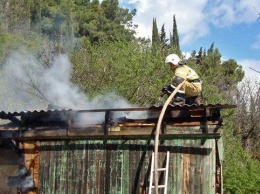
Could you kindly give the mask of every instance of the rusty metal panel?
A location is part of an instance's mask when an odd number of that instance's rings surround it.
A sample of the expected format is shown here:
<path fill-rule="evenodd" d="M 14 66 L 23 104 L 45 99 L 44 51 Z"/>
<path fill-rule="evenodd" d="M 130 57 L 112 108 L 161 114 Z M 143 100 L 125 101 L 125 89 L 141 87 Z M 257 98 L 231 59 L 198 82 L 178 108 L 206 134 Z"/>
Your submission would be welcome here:
<path fill-rule="evenodd" d="M 48 142 L 47 141 L 41 142 L 40 153 L 39 193 L 56 193 L 54 194 L 73 193 L 83 194 L 92 193 L 145 193 L 149 184 L 150 168 L 151 157 L 153 149 L 153 139 L 149 140 L 88 140 Z M 208 140 L 201 146 L 201 140 L 174 139 L 176 140 L 164 140 L 164 144 L 159 146 L 159 167 L 163 164 L 166 151 L 170 151 L 170 160 L 168 186 L 168 193 L 215 193 L 215 174 L 216 168 L 215 143 L 214 139 Z M 164 178 L 162 173 L 159 180 L 163 181 Z"/>

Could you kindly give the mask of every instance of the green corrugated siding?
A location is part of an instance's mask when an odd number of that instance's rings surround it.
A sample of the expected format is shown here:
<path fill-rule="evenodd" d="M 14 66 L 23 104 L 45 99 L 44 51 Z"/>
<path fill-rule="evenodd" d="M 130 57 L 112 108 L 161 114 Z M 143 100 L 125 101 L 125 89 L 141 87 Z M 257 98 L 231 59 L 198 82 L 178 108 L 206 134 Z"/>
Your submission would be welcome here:
<path fill-rule="evenodd" d="M 41 142 L 39 188 L 40 193 L 60 194 L 73 193 L 81 194 L 94 193 L 110 194 L 140 193 L 144 193 L 149 184 L 150 166 L 150 162 L 153 149 L 153 140 L 77 140 L 70 141 L 46 142 Z M 174 140 L 165 140 L 163 145 L 159 146 L 159 163 L 162 164 L 164 160 L 165 151 L 170 151 L 170 160 L 168 186 L 168 193 L 174 193 L 178 194 L 189 193 L 204 193 L 206 194 L 215 193 L 215 160 L 215 139 L 206 140 L 205 144 L 201 146 L 201 140 L 194 140 L 176 139 Z"/>

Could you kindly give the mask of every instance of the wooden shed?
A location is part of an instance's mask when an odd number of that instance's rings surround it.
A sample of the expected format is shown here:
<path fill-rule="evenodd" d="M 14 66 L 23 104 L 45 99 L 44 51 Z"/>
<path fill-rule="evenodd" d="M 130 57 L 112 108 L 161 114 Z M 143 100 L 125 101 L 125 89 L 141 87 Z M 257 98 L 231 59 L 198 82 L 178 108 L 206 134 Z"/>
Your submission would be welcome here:
<path fill-rule="evenodd" d="M 10 120 L 11 122 L 0 126 L 0 139 L 17 149 L 23 158 L 24 166 L 28 170 L 27 174 L 18 173 L 16 178 L 26 180 L 21 182 L 22 186 L 17 187 L 19 191 L 31 193 L 58 194 L 71 193 L 84 194 L 90 193 L 101 194 L 108 194 L 120 193 L 125 194 L 148 193 L 151 170 L 152 156 L 154 149 L 155 130 L 162 107 L 153 107 L 147 108 L 100 109 L 96 110 L 38 110 L 19 112 L 0 112 L 0 119 Z M 221 137 L 222 118 L 220 113 L 222 109 L 234 108 L 234 105 L 196 105 L 168 106 L 160 130 L 158 153 L 158 165 L 163 168 L 166 164 L 166 153 L 169 153 L 168 177 L 164 170 L 159 175 L 159 184 L 163 184 L 167 179 L 167 193 L 200 193 L 204 194 L 223 193 L 222 176 L 222 157 L 223 151 Z M 161 188 L 158 193 L 163 193 L 165 189 Z"/>

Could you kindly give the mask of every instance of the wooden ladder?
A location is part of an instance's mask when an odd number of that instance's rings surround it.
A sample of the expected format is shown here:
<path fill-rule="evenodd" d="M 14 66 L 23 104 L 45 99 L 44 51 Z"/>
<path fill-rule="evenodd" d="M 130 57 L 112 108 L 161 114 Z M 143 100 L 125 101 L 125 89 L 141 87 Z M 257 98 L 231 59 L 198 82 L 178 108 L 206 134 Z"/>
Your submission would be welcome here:
<path fill-rule="evenodd" d="M 166 156 L 166 163 L 164 168 L 159 168 L 157 169 L 158 173 L 160 171 L 165 171 L 165 179 L 164 184 L 158 185 L 158 189 L 164 189 L 164 194 L 167 194 L 167 187 L 168 177 L 169 165 L 169 161 L 170 155 L 169 151 L 167 151 Z M 156 188 L 155 187 L 153 184 L 154 170 L 154 151 L 152 154 L 151 169 L 150 174 L 149 191 L 149 192 L 147 193 L 152 194 L 152 189 Z"/>

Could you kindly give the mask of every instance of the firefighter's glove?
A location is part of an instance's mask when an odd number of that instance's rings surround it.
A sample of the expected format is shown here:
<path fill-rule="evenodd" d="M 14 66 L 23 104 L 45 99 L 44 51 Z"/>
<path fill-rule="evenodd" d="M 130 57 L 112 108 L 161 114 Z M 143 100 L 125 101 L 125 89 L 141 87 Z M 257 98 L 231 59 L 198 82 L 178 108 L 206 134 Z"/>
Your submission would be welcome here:
<path fill-rule="evenodd" d="M 163 87 L 161 91 L 162 93 L 166 93 L 167 91 L 167 87 Z"/>
<path fill-rule="evenodd" d="M 161 91 L 160 97 L 163 97 L 166 93 L 167 95 L 167 87 L 163 87 Z"/>
<path fill-rule="evenodd" d="M 165 94 L 170 95 L 174 90 L 175 89 L 174 86 L 170 85 L 166 86 L 168 87 L 164 87 L 162 88 L 160 97 L 163 97 Z"/>

